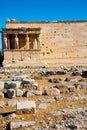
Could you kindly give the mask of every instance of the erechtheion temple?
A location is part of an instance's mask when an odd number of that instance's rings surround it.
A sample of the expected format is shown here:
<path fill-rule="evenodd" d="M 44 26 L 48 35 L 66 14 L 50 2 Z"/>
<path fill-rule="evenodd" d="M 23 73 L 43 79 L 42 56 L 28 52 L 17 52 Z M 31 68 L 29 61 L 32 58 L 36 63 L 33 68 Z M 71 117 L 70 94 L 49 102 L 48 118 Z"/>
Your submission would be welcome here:
<path fill-rule="evenodd" d="M 3 35 L 2 33 L 2 38 L 4 57 L 4 66 L 8 65 L 15 66 L 13 65 L 22 66 L 28 66 L 32 65 L 34 66 L 47 64 L 50 65 L 57 65 L 61 64 L 72 65 L 79 64 L 86 65 L 87 63 L 87 21 L 31 21 L 28 22 L 24 21 L 19 21 L 7 19 L 6 22 L 6 28 L 4 28 L 2 29 Z"/>

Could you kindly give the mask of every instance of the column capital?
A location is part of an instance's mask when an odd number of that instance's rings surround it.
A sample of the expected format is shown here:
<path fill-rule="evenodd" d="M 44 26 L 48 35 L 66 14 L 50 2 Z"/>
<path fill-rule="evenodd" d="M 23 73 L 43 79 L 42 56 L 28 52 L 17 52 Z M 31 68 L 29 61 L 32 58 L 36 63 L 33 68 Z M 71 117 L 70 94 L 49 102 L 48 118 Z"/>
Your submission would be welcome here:
<path fill-rule="evenodd" d="M 3 33 L 3 35 L 7 35 L 7 33 Z"/>
<path fill-rule="evenodd" d="M 16 35 L 18 35 L 18 33 L 13 33 Z"/>
<path fill-rule="evenodd" d="M 29 35 L 29 32 L 26 32 L 26 35 Z"/>

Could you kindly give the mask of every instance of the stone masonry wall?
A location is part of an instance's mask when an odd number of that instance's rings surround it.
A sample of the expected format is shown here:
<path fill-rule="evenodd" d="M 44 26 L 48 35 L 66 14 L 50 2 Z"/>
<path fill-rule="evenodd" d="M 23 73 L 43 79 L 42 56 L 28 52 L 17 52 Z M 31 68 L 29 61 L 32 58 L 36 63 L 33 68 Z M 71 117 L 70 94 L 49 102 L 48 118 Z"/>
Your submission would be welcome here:
<path fill-rule="evenodd" d="M 67 64 L 81 64 L 86 65 L 87 63 L 87 21 L 61 21 L 59 22 L 7 22 L 6 27 L 7 28 L 17 28 L 21 27 L 30 28 L 41 28 L 40 37 L 40 51 L 38 51 L 39 60 L 38 60 L 34 58 L 38 56 L 35 56 L 34 50 L 32 54 L 31 53 L 31 51 L 26 52 L 25 50 L 23 56 L 31 55 L 31 58 L 32 59 L 27 58 L 27 64 L 31 63 L 47 63 L 50 65 Z M 14 57 L 18 56 L 17 60 L 21 59 L 20 58 L 20 53 L 22 52 L 15 52 L 14 50 L 14 53 L 9 51 L 5 51 L 5 60 L 7 60 L 9 56 L 14 55 Z M 15 60 L 16 62 L 16 57 Z M 34 52 L 34 56 L 33 54 Z M 35 59 L 35 62 L 34 61 Z"/>

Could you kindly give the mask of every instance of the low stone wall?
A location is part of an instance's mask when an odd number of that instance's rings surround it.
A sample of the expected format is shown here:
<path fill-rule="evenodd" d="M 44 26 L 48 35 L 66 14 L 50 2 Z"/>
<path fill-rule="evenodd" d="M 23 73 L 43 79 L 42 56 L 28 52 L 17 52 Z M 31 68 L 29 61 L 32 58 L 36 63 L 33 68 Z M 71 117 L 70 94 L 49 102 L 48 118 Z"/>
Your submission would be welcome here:
<path fill-rule="evenodd" d="M 63 64 L 64 66 L 64 64 L 69 66 L 70 65 L 87 65 L 87 61 L 86 50 L 83 49 L 85 48 L 81 49 L 83 48 L 80 49 L 85 52 L 76 51 L 77 52 L 70 52 L 67 50 L 66 50 L 67 52 L 64 51 L 65 52 L 60 52 L 62 49 L 59 50 L 58 53 L 56 52 L 53 54 L 45 54 L 45 55 L 44 57 L 41 53 L 41 51 L 5 51 L 4 54 L 4 58 L 5 56 L 3 64 L 5 67 L 8 66 L 18 67 L 21 66 L 41 66 L 45 65 L 52 66 L 57 66 L 61 64 L 61 65 Z M 67 56 L 66 54 L 67 53 Z M 79 54 L 76 54 L 77 53 Z"/>
<path fill-rule="evenodd" d="M 32 51 L 18 50 L 5 50 L 4 53 L 4 60 L 3 65 L 6 66 L 14 66 L 12 67 L 17 66 L 17 67 L 20 66 L 32 66 L 30 65 L 36 66 L 37 63 L 39 65 L 41 61 L 40 58 L 40 52 L 38 51 Z"/>

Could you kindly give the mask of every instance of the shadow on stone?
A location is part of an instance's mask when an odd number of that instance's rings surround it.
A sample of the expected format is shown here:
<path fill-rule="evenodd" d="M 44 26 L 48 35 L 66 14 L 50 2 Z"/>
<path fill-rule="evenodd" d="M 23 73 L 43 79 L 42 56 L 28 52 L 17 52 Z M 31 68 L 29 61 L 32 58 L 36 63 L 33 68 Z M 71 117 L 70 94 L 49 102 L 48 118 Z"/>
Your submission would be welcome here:
<path fill-rule="evenodd" d="M 83 71 L 82 73 L 82 77 L 85 78 L 87 78 L 87 71 Z"/>

